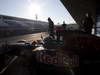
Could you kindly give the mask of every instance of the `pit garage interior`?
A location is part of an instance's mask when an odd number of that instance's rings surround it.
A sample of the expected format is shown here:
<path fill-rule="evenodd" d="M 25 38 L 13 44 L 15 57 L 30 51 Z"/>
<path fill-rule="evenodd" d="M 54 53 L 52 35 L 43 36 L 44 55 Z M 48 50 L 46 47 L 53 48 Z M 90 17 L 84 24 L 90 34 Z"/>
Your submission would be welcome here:
<path fill-rule="evenodd" d="M 52 64 L 50 61 L 51 64 L 46 64 L 49 63 L 47 60 L 50 58 L 46 59 L 48 57 L 49 53 L 53 55 L 57 55 L 53 52 L 57 52 L 54 49 L 52 50 L 49 48 L 42 50 L 38 50 L 37 47 L 33 46 L 32 44 L 24 43 L 23 45 L 17 44 L 18 45 L 16 48 L 16 42 L 15 44 L 15 48 L 13 48 L 15 54 L 11 52 L 15 58 L 13 59 L 17 61 L 15 62 L 10 64 L 10 66 L 7 66 L 5 70 L 3 69 L 2 69 L 5 65 L 5 59 L 4 61 L 5 55 L 5 53 L 0 54 L 0 60 L 1 58 L 2 62 L 0 62 L 0 73 L 3 75 L 42 75 L 40 74 L 47 75 L 52 75 L 53 72 L 53 75 L 90 75 L 94 74 L 94 75 L 99 73 L 100 75 L 100 38 L 92 35 L 83 34 L 79 33 L 77 34 L 78 33 L 74 31 L 70 33 L 73 33 L 78 35 L 72 35 L 74 34 L 69 35 L 68 33 L 69 37 L 68 36 L 64 37 L 67 39 L 65 40 L 66 44 L 61 48 L 59 48 L 60 51 L 58 52 L 63 53 L 60 55 L 64 54 L 64 57 L 69 52 L 69 55 L 71 55 L 71 58 L 73 53 L 76 57 L 76 53 L 79 57 L 79 61 L 78 66 L 80 67 L 76 67 L 70 70 L 69 71 L 70 67 L 67 67 L 67 70 L 66 68 L 61 66 L 61 67 L 56 66 L 58 67 L 52 66 Z M 91 12 L 93 16 L 92 16 L 96 25 L 95 24 L 95 29 L 97 29 L 96 26 L 98 15 L 100 13 L 96 12 L 98 9 L 98 8 L 95 0 L 61 0 L 61 1 L 72 16 L 76 22 L 76 23 L 80 25 L 82 24 L 82 20 L 86 12 Z M 99 63 L 97 64 L 92 63 L 88 64 L 84 64 L 85 60 L 87 61 L 88 59 L 91 63 L 91 61 L 95 61 L 99 60 Z M 36 57 L 39 57 L 40 60 L 40 57 L 40 56 L 44 56 L 44 57 L 41 57 L 42 61 L 44 60 L 43 58 L 45 57 L 45 60 L 45 61 L 41 63 Z M 4 51 L 6 49 L 7 51 L 8 46 L 6 45 L 6 48 L 3 46 Z M 12 44 L 10 44 L 10 47 L 14 47 L 14 45 Z M 9 57 L 12 56 L 12 55 L 8 53 Z M 46 53 L 48 54 L 46 58 L 45 56 L 45 55 Z M 61 57 L 62 58 L 61 56 L 57 56 L 55 57 L 59 57 L 57 59 Z M 34 51 L 33 48 L 33 47 L 36 48 Z M 17 51 L 18 54 L 17 55 L 15 51 Z M 44 44 L 47 45 L 48 43 Z M 53 47 L 53 45 L 50 46 Z M 43 54 L 42 55 L 38 55 L 41 54 Z M 81 74 L 78 73 L 82 72 L 81 73 Z M 56 45 L 55 47 L 57 48 Z M 72 73 L 74 72 L 75 74 Z M 41 47 L 40 45 L 39 47 Z M 35 50 L 37 49 L 37 51 Z M 56 50 L 58 51 L 58 49 Z M 67 49 L 68 51 L 66 51 Z M 53 61 L 55 61 L 54 59 Z M 47 63 L 45 63 L 46 61 Z M 75 61 L 75 58 L 74 59 Z"/>

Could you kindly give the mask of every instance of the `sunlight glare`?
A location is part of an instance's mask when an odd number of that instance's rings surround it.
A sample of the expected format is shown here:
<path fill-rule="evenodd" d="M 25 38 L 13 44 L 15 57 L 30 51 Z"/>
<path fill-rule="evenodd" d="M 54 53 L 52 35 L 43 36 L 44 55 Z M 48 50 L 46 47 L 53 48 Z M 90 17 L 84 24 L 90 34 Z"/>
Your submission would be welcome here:
<path fill-rule="evenodd" d="M 39 4 L 34 4 L 36 3 L 32 4 L 29 6 L 29 11 L 28 11 L 30 16 L 33 16 L 37 14 L 38 15 L 39 15 L 41 14 L 41 10 Z"/>

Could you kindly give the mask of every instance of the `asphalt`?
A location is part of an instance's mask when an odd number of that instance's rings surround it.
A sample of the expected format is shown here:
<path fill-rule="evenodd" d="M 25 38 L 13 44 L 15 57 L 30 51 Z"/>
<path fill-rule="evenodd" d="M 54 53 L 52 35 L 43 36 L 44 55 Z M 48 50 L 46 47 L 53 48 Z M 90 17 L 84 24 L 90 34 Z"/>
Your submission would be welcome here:
<path fill-rule="evenodd" d="M 25 54 L 23 55 L 13 56 L 12 60 L 1 70 L 0 74 L 3 75 L 31 75 L 31 70 L 29 69 L 33 66 L 31 66 L 32 61 L 31 63 L 32 57 L 31 52 L 32 54 L 31 50 L 25 50 L 27 51 L 23 50 L 23 52 L 29 53 L 29 55 Z M 45 33 L 36 33 L 38 34 L 33 34 L 22 36 L 19 37 L 21 38 L 11 41 L 12 42 L 20 40 L 24 40 L 22 39 L 26 40 L 26 41 L 31 43 L 32 42 L 35 40 L 41 40 L 41 35 L 45 37 L 47 34 Z M 9 39 L 12 39 L 10 38 L 6 39 L 10 41 Z M 15 38 L 17 37 L 13 37 L 13 39 Z"/>
<path fill-rule="evenodd" d="M 35 40 L 40 40 L 42 35 L 43 36 L 47 35 L 47 33 L 45 32 L 40 32 L 42 33 L 30 34 L 24 35 L 11 37 L 4 38 L 0 38 L 0 45 L 4 44 L 8 42 L 14 42 L 22 40 L 26 40 L 26 41 L 31 43 Z"/>

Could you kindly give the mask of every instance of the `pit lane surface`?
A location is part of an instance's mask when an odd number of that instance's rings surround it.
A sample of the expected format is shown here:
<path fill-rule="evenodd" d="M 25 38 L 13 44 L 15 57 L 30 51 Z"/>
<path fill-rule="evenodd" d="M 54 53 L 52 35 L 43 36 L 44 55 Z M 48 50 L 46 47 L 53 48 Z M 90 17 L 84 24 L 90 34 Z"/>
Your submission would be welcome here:
<path fill-rule="evenodd" d="M 23 40 L 27 40 L 26 41 L 31 43 L 35 40 L 40 40 L 41 38 L 41 34 L 44 38 L 46 34 L 47 36 L 47 33 L 46 32 L 42 32 L 40 33 L 30 34 L 18 36 L 10 37 L 4 38 L 0 38 L 0 43 L 1 41 L 0 45 L 1 45 L 8 42 L 14 42 Z"/>

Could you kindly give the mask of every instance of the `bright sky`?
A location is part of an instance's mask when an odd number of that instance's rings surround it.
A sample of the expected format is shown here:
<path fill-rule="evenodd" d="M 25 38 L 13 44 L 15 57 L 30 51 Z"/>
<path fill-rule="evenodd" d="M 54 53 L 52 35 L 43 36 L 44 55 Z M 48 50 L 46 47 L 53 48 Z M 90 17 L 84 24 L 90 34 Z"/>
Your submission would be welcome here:
<path fill-rule="evenodd" d="M 38 20 L 47 21 L 47 18 L 50 17 L 51 17 L 51 18 L 54 22 L 55 24 L 59 23 L 62 24 L 63 22 L 64 21 L 69 24 L 70 23 L 75 23 L 75 22 L 63 5 L 60 1 L 61 0 L 0 0 L 0 14 L 6 15 L 19 17 L 31 19 L 35 20 L 36 15 L 38 16 Z"/>

